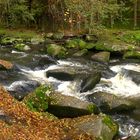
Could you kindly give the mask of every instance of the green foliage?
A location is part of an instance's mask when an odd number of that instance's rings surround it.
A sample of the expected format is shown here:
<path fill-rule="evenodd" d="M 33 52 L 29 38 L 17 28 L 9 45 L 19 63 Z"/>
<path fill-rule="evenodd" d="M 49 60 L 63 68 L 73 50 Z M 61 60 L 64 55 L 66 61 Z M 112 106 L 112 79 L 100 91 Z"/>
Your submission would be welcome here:
<path fill-rule="evenodd" d="M 50 105 L 51 99 L 47 94 L 49 94 L 51 92 L 51 88 L 52 87 L 43 85 L 39 87 L 35 90 L 34 95 L 35 96 L 31 96 L 28 100 L 27 98 L 26 104 L 29 108 L 30 110 L 34 111 L 45 112 L 48 108 L 49 103 Z"/>

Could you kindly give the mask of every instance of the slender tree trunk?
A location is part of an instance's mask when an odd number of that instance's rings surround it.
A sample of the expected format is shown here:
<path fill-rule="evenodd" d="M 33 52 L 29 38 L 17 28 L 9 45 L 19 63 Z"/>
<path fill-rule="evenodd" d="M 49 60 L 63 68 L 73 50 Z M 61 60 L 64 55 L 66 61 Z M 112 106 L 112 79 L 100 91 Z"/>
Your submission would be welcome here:
<path fill-rule="evenodd" d="M 134 30 L 137 26 L 137 0 L 135 0 L 134 5 Z"/>

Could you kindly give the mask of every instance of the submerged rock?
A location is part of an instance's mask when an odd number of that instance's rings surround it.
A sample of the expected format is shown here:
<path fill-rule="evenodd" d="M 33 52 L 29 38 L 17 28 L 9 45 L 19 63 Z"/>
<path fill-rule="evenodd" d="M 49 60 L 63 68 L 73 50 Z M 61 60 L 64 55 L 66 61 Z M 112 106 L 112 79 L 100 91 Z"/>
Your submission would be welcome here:
<path fill-rule="evenodd" d="M 59 93 L 51 93 L 50 96 L 51 99 L 53 99 L 53 102 L 49 105 L 48 112 L 49 112 L 60 118 L 69 117 L 71 118 L 80 116 L 87 115 L 92 113 L 97 114 L 99 113 L 99 111 L 97 107 L 94 103 L 90 103 L 85 101 L 81 101 L 81 100 L 74 97 L 70 96 L 63 95 Z"/>
<path fill-rule="evenodd" d="M 109 62 L 110 58 L 110 52 L 103 52 L 105 51 L 101 52 L 95 54 L 91 56 L 92 59 L 100 62 Z"/>
<path fill-rule="evenodd" d="M 95 103 L 102 111 L 108 113 L 112 112 L 116 112 L 121 113 L 129 111 L 133 111 L 135 108 L 134 104 L 130 101 L 129 101 L 126 99 L 121 99 L 121 98 L 116 96 L 112 94 L 101 92 L 96 92 L 98 93 L 94 93 L 90 95 L 87 95 L 88 102 L 89 101 Z"/>
<path fill-rule="evenodd" d="M 0 71 L 3 70 L 9 70 L 13 68 L 13 64 L 10 62 L 5 60 L 1 60 L 0 58 Z"/>

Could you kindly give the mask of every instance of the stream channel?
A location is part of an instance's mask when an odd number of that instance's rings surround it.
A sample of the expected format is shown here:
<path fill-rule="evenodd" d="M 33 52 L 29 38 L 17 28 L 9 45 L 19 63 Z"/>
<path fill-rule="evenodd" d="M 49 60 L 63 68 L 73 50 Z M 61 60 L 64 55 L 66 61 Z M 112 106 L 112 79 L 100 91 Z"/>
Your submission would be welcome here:
<path fill-rule="evenodd" d="M 116 59 L 111 59 L 109 64 L 105 64 L 93 61 L 86 58 L 69 58 L 62 60 L 57 60 L 52 58 L 45 54 L 41 54 L 40 48 L 34 46 L 30 51 L 24 52 L 18 52 L 14 50 L 8 46 L 0 46 L 0 59 L 7 60 L 14 64 L 14 70 L 10 71 L 0 71 L 0 83 L 13 95 L 18 97 L 15 98 L 21 99 L 29 92 L 33 91 L 39 84 L 46 84 L 50 83 L 54 86 L 55 90 L 61 93 L 66 95 L 73 96 L 82 100 L 88 100 L 89 95 L 99 92 L 104 92 L 109 94 L 113 94 L 123 99 L 128 99 L 135 103 L 137 109 L 133 112 L 129 111 L 129 113 L 119 114 L 115 113 L 110 115 L 119 123 L 119 129 L 120 135 L 125 136 L 133 136 L 140 140 L 140 61 L 130 61 L 132 60 L 127 61 Z M 81 91 L 81 83 L 83 78 L 87 77 L 91 73 L 95 71 L 101 71 L 102 75 L 100 82 L 92 89 L 86 90 Z M 49 71 L 55 71 L 55 72 L 59 71 L 66 72 L 76 71 L 76 76 L 72 79 L 67 76 L 58 77 Z"/>

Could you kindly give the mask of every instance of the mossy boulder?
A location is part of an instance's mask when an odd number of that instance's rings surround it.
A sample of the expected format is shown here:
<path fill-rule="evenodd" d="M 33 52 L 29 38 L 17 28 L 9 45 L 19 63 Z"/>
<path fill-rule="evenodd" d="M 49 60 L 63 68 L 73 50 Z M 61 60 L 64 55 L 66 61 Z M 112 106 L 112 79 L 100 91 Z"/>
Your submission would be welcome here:
<path fill-rule="evenodd" d="M 80 116 L 87 115 L 92 113 L 97 114 L 99 113 L 99 111 L 97 107 L 94 103 L 90 103 L 85 101 L 81 101 L 81 100 L 71 96 L 62 95 L 62 94 L 54 92 L 53 91 L 50 95 L 50 98 L 53 99 L 53 103 L 52 101 L 47 110 L 47 111 L 56 116 L 60 118 L 65 118 L 69 117 L 71 118 Z"/>
<path fill-rule="evenodd" d="M 131 58 L 140 59 L 140 51 L 128 51 L 124 53 L 123 58 Z"/>
<path fill-rule="evenodd" d="M 91 135 L 92 136 L 96 137 L 96 139 L 107 140 L 112 140 L 115 136 L 116 135 L 118 134 L 118 128 L 119 128 L 117 124 L 112 120 L 112 118 L 103 114 L 101 114 L 97 116 L 95 115 L 85 116 L 73 119 L 67 121 L 67 124 L 69 124 L 69 123 L 76 128 L 77 128 Z"/>
<path fill-rule="evenodd" d="M 21 43 L 22 44 L 17 44 L 13 47 L 17 50 L 20 51 L 27 51 L 31 49 L 28 45 Z"/>
<path fill-rule="evenodd" d="M 3 37 L 1 40 L 0 44 L 3 45 L 11 45 L 17 43 L 22 43 L 23 41 L 24 40 L 20 38 L 8 37 Z"/>
<path fill-rule="evenodd" d="M 45 39 L 42 37 L 43 38 L 39 37 L 33 37 L 35 38 L 31 38 L 31 42 L 30 40 L 31 44 L 36 45 L 44 43 Z"/>
<path fill-rule="evenodd" d="M 110 52 L 101 52 L 97 53 L 91 56 L 92 59 L 100 62 L 109 62 L 110 58 Z"/>
<path fill-rule="evenodd" d="M 95 48 L 96 50 L 105 51 L 114 52 L 118 52 L 122 53 L 129 50 L 133 50 L 137 48 L 135 45 L 129 44 L 125 44 L 127 43 L 117 41 L 115 42 L 111 41 L 113 42 L 109 41 L 100 41 L 96 43 Z"/>
<path fill-rule="evenodd" d="M 88 102 L 89 101 L 90 101 L 96 104 L 104 113 L 115 112 L 121 113 L 124 112 L 133 111 L 135 109 L 135 105 L 130 101 L 126 99 L 121 99 L 121 98 L 116 96 L 112 94 L 101 92 L 96 92 L 98 93 L 94 93 L 90 95 L 87 95 Z"/>
<path fill-rule="evenodd" d="M 61 58 L 65 58 L 67 55 L 67 50 L 62 46 L 55 44 L 49 44 L 47 47 L 47 53 L 52 56 L 55 57 Z"/>
<path fill-rule="evenodd" d="M 13 64 L 10 62 L 5 60 L 1 60 L 0 58 L 0 71 L 5 70 L 11 70 L 13 68 Z"/>
<path fill-rule="evenodd" d="M 60 32 L 56 32 L 55 34 L 54 32 L 52 38 L 58 40 L 59 40 L 63 39 L 64 35 L 64 33 Z"/>
<path fill-rule="evenodd" d="M 79 49 L 86 49 L 86 47 L 87 43 L 83 40 L 79 38 L 74 38 L 76 39 L 70 39 L 66 41 L 66 47 L 70 49 L 70 48 Z"/>

